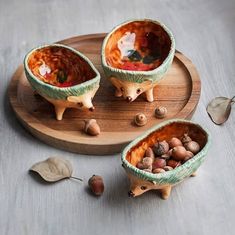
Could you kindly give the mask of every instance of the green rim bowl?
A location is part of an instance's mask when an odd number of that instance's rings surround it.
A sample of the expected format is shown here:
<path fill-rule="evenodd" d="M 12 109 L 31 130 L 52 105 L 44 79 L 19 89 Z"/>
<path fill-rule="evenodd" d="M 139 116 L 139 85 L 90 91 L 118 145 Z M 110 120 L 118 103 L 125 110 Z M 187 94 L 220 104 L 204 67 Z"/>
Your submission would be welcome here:
<path fill-rule="evenodd" d="M 104 40 L 102 45 L 101 56 L 101 60 L 103 68 L 105 73 L 108 78 L 113 77 L 131 82 L 142 83 L 143 81 L 150 80 L 154 83 L 159 81 L 165 74 L 168 70 L 172 63 L 174 57 L 175 51 L 175 40 L 173 35 L 171 31 L 162 23 L 158 21 L 149 19 L 138 19 L 136 20 L 131 20 L 123 23 L 117 26 L 109 33 L 107 35 Z M 154 69 L 146 71 L 124 70 L 111 65 L 107 61 L 107 53 L 113 53 L 112 46 L 110 48 L 109 44 L 113 44 L 117 44 L 123 34 L 124 34 L 128 31 L 130 32 L 134 31 L 137 34 L 141 29 L 145 31 L 149 29 L 149 24 L 154 25 L 162 30 L 166 36 L 168 41 L 170 42 L 169 51 L 160 65 Z M 145 26 L 141 27 L 136 26 L 137 23 L 146 25 L 146 29 L 144 28 Z M 117 37 L 114 33 L 118 32 Z M 111 40 L 115 41 L 110 43 L 110 39 Z M 119 33 L 123 28 L 123 32 Z"/>
<path fill-rule="evenodd" d="M 209 133 L 203 128 L 200 125 L 193 122 L 181 119 L 172 119 L 161 123 L 161 124 L 155 126 L 147 131 L 142 135 L 130 143 L 123 151 L 121 156 L 122 164 L 127 173 L 131 174 L 143 180 L 150 181 L 156 184 L 161 185 L 173 185 L 182 181 L 187 177 L 191 175 L 197 170 L 204 160 L 208 151 L 209 147 L 211 143 L 211 138 Z M 192 139 L 198 142 L 201 148 L 200 152 L 199 152 L 192 158 L 180 166 L 170 171 L 167 171 L 163 173 L 153 174 L 139 169 L 130 163 L 131 157 L 135 158 L 136 156 L 132 150 L 139 150 L 143 156 L 145 151 L 150 145 L 150 148 L 159 137 L 160 141 L 162 139 L 160 138 L 168 140 L 173 137 L 178 137 L 182 136 L 184 132 L 188 132 Z M 127 159 L 128 156 L 129 162 Z"/>
<path fill-rule="evenodd" d="M 24 67 L 26 76 L 29 82 L 33 88 L 35 90 L 41 95 L 43 96 L 51 99 L 66 100 L 67 97 L 72 96 L 79 96 L 84 94 L 91 90 L 95 87 L 99 85 L 100 81 L 100 75 L 99 73 L 90 60 L 80 52 L 68 46 L 67 46 L 60 44 L 48 44 L 50 45 L 45 45 L 37 47 L 33 49 L 27 53 L 24 59 Z M 28 65 L 28 62 L 30 55 L 36 51 L 44 48 L 48 48 L 51 47 L 57 47 L 66 49 L 78 56 L 81 59 L 86 62 L 90 70 L 92 70 L 95 75 L 94 78 L 88 80 L 82 83 L 76 85 L 65 87 L 59 87 L 51 85 L 42 81 L 35 76 L 30 69 Z"/>

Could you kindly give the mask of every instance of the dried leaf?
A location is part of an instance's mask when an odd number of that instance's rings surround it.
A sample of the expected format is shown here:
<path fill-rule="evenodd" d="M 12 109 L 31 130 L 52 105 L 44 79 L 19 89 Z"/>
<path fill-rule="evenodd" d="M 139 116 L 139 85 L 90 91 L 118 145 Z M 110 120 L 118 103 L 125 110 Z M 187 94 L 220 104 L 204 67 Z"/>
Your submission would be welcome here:
<path fill-rule="evenodd" d="M 209 103 L 207 107 L 207 111 L 212 121 L 216 124 L 220 125 L 224 123 L 228 119 L 231 112 L 231 106 L 233 102 L 234 104 L 234 96 L 232 99 L 224 97 L 216 97 Z"/>
<path fill-rule="evenodd" d="M 65 160 L 61 158 L 55 157 L 51 157 L 45 160 L 46 161 L 39 162 L 33 165 L 30 169 L 32 171 L 36 172 L 46 181 L 51 182 L 55 182 L 61 180 L 61 179 L 70 178 L 72 174 L 72 167 L 69 161 Z"/>

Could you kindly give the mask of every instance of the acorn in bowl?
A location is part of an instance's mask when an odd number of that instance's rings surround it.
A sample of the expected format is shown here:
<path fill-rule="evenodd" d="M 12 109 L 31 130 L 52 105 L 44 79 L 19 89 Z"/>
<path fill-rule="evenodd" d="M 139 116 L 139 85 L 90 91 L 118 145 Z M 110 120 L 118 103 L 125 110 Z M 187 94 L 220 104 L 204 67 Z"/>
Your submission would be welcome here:
<path fill-rule="evenodd" d="M 105 38 L 102 47 L 102 65 L 107 77 L 116 88 L 115 94 L 118 98 L 122 96 L 129 102 L 134 101 L 140 94 L 145 93 L 147 101 L 151 102 L 154 100 L 153 93 L 153 89 L 166 73 L 171 65 L 174 57 L 175 49 L 175 41 L 172 33 L 165 25 L 160 22 L 148 19 L 129 21 L 114 28 Z"/>
<path fill-rule="evenodd" d="M 122 164 L 130 180 L 130 187 L 129 196 L 134 197 L 138 196 L 150 190 L 160 190 L 163 199 L 167 199 L 170 194 L 172 186 L 176 185 L 188 177 L 194 174 L 204 160 L 211 142 L 209 133 L 199 125 L 195 123 L 181 119 L 170 119 L 152 128 L 130 143 L 122 152 Z"/>
<path fill-rule="evenodd" d="M 93 112 L 94 108 L 92 101 L 99 87 L 100 75 L 90 60 L 77 50 L 67 46 L 59 44 L 52 44 L 35 48 L 27 54 L 24 60 L 24 65 L 26 77 L 33 88 L 37 93 L 54 105 L 57 120 L 62 120 L 64 111 L 68 108 L 87 109 Z"/>

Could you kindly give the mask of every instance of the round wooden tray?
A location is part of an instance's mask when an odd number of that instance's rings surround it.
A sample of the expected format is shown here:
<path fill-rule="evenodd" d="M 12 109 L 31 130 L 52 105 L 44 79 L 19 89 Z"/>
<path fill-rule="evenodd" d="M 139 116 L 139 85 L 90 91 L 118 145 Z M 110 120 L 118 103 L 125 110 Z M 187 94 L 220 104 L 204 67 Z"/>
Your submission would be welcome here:
<path fill-rule="evenodd" d="M 93 101 L 95 108 L 94 112 L 86 112 L 73 109 L 68 109 L 65 113 L 62 121 L 56 121 L 53 106 L 45 100 L 39 96 L 35 96 L 24 74 L 23 65 L 20 65 L 13 76 L 9 86 L 9 96 L 12 107 L 21 123 L 35 136 L 39 139 L 57 148 L 60 148 L 68 151 L 86 154 L 102 155 L 120 152 L 125 145 L 146 130 L 164 120 L 172 118 L 181 118 L 190 119 L 194 112 L 200 96 L 200 79 L 195 67 L 190 60 L 181 53 L 177 51 L 171 68 L 167 74 L 154 89 L 154 96 L 156 101 L 152 103 L 146 102 L 142 96 L 130 104 L 123 99 L 114 97 L 114 89 L 110 83 L 105 77 L 102 70 L 100 56 L 101 47 L 105 34 L 94 34 L 75 37 L 58 42 L 75 48 L 85 54 L 94 64 L 101 74 L 101 85 Z M 101 127 L 101 135 L 94 137 L 88 136 L 83 131 L 84 124 L 83 119 L 95 118 Z M 148 124 L 142 127 L 138 127 L 133 124 L 133 117 L 140 112 L 145 113 L 148 119 Z M 168 108 L 168 116 L 164 119 L 156 119 L 154 116 L 154 111 L 157 105 L 162 105 Z"/>

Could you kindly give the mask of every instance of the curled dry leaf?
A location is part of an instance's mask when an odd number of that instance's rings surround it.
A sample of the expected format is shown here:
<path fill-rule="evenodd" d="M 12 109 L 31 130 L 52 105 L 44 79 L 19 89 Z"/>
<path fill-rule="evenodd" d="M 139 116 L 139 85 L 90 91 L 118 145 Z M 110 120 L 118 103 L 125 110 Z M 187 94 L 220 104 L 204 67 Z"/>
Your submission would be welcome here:
<path fill-rule="evenodd" d="M 228 119 L 231 112 L 231 106 L 235 101 L 235 95 L 232 99 L 224 97 L 217 97 L 212 100 L 208 105 L 207 108 L 207 112 L 209 115 L 211 119 L 215 124 L 220 125 L 224 123 Z"/>
<path fill-rule="evenodd" d="M 72 166 L 69 161 L 66 160 L 61 158 L 55 157 L 51 157 L 43 161 L 39 162 L 33 165 L 30 169 L 32 171 L 36 172 L 46 181 L 50 182 L 54 182 L 67 178 L 71 178 L 72 172 L 73 171 Z"/>

